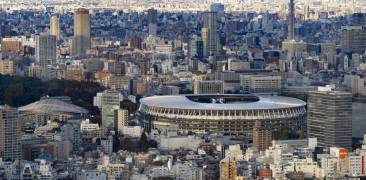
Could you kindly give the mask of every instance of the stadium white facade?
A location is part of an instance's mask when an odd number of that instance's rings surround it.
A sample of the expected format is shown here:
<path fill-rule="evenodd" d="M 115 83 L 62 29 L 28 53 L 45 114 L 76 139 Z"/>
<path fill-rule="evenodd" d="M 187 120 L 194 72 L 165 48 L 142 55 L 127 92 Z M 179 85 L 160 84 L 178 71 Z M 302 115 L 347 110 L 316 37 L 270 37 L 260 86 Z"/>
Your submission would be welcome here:
<path fill-rule="evenodd" d="M 256 121 L 261 121 L 264 126 L 276 128 L 285 127 L 296 131 L 299 130 L 306 131 L 306 103 L 298 99 L 288 97 L 263 95 L 259 96 L 250 94 L 240 95 L 228 95 L 187 95 L 165 96 L 156 96 L 144 98 L 139 101 L 141 103 L 138 114 L 139 119 L 144 128 L 148 131 L 152 129 L 165 130 L 176 130 L 181 133 L 185 133 L 192 132 L 202 134 L 206 133 L 227 135 L 231 134 L 240 135 L 251 135 L 253 127 Z"/>

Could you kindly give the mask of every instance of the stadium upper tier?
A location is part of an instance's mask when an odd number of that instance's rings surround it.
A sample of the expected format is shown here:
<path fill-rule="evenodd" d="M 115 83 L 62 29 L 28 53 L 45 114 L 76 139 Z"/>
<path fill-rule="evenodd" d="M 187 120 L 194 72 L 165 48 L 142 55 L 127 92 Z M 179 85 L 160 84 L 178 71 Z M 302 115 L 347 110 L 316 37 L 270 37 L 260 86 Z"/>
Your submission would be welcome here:
<path fill-rule="evenodd" d="M 302 107 L 306 105 L 304 101 L 290 97 L 278 96 L 264 95 L 260 96 L 250 95 L 234 95 L 229 94 L 225 95 L 186 95 L 164 96 L 155 96 L 144 98 L 140 100 L 141 104 L 145 106 L 157 107 L 173 109 L 182 109 L 203 110 L 207 109 L 208 110 L 258 110 L 279 109 L 299 107 Z M 224 100 L 221 103 L 220 100 Z"/>
<path fill-rule="evenodd" d="M 231 134 L 250 134 L 256 121 L 261 121 L 264 126 L 274 127 L 274 129 L 284 127 L 294 130 L 306 130 L 306 103 L 301 100 L 293 98 L 280 96 L 263 95 L 259 96 L 251 94 L 236 95 L 226 94 L 206 94 L 204 95 L 187 95 L 165 96 L 159 96 L 147 97 L 140 100 L 140 106 L 138 114 L 138 118 L 147 131 L 152 129 L 167 130 L 176 129 L 182 132 L 210 133 Z"/>

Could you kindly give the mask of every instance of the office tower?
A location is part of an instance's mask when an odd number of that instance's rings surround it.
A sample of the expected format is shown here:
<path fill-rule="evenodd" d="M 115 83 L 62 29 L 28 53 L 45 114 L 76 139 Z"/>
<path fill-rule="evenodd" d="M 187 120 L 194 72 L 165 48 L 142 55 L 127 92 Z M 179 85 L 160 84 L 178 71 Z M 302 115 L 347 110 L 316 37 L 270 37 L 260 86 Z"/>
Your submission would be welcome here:
<path fill-rule="evenodd" d="M 237 169 L 236 162 L 235 160 L 228 157 L 227 157 L 222 160 L 221 159 L 220 166 L 220 180 L 236 180 L 237 178 Z"/>
<path fill-rule="evenodd" d="M 276 94 L 281 92 L 282 85 L 281 82 L 281 76 L 253 75 L 240 75 L 240 86 L 242 91 L 246 93 L 259 93 Z"/>
<path fill-rule="evenodd" d="M 342 27 L 341 42 L 341 47 L 343 52 L 346 53 L 358 53 L 362 54 L 365 52 L 366 48 L 366 29 L 362 28 L 362 26 L 344 26 Z"/>
<path fill-rule="evenodd" d="M 102 127 L 109 128 L 114 128 L 115 116 L 115 109 L 119 109 L 120 108 L 120 104 L 123 99 L 123 95 L 118 91 L 114 90 L 107 90 L 105 91 L 100 93 L 99 92 L 95 98 L 94 96 L 94 106 L 96 106 L 100 109 L 102 118 Z"/>
<path fill-rule="evenodd" d="M 56 64 L 56 57 L 57 59 L 56 50 L 56 42 L 57 44 L 56 36 L 52 35 L 44 34 L 45 35 L 41 35 L 37 36 L 36 43 L 36 59 L 37 63 L 43 66 L 47 65 Z"/>
<path fill-rule="evenodd" d="M 352 97 L 351 93 L 345 92 L 335 91 L 328 87 L 319 87 L 317 91 L 313 91 L 309 92 L 308 101 L 308 136 L 311 138 L 317 138 L 318 145 L 325 148 L 334 147 L 341 147 L 350 149 L 352 146 Z"/>
<path fill-rule="evenodd" d="M 295 19 L 295 7 L 294 0 L 290 0 L 289 7 L 288 24 L 288 38 L 286 39 L 291 40 L 295 39 L 294 27 Z"/>
<path fill-rule="evenodd" d="M 225 8 L 224 4 L 218 3 L 214 3 L 210 5 L 210 11 L 220 13 L 224 13 Z"/>
<path fill-rule="evenodd" d="M 258 151 L 259 152 L 264 151 L 269 147 L 271 146 L 273 138 L 273 132 L 271 127 L 267 127 L 263 125 L 260 121 L 256 121 L 255 125 L 253 129 L 253 147 L 255 147 Z"/>
<path fill-rule="evenodd" d="M 153 9 L 149 9 L 148 12 L 147 16 L 149 31 L 149 35 L 156 36 L 157 34 L 157 10 Z"/>
<path fill-rule="evenodd" d="M 90 21 L 89 10 L 81 8 L 77 9 L 74 15 L 74 37 L 72 41 L 71 39 L 71 55 L 75 57 L 81 57 L 86 55 L 86 51 L 91 47 L 90 26 Z"/>
<path fill-rule="evenodd" d="M 116 133 L 120 131 L 122 131 L 123 127 L 126 126 L 127 126 L 129 114 L 128 110 L 118 108 L 114 110 L 114 129 Z"/>
<path fill-rule="evenodd" d="M 157 24 L 157 15 L 158 13 L 156 9 L 149 9 L 148 12 L 148 16 L 147 14 L 148 18 L 148 23 L 151 24 L 149 23 L 156 24 Z"/>
<path fill-rule="evenodd" d="M 22 158 L 21 157 L 21 148 L 20 144 L 21 132 L 21 126 L 19 118 L 19 113 L 17 109 L 4 105 L 5 106 L 0 106 L 0 157 L 4 160 L 9 160 L 7 159 L 13 160 Z"/>
<path fill-rule="evenodd" d="M 9 60 L 3 60 L 1 61 L 0 59 L 0 74 L 3 75 L 13 75 L 14 73 L 14 66 L 13 61 Z"/>
<path fill-rule="evenodd" d="M 201 31 L 201 35 L 203 46 L 203 55 L 204 57 L 208 57 L 209 55 L 209 32 L 208 28 L 202 28 Z"/>
<path fill-rule="evenodd" d="M 56 39 L 59 40 L 60 38 L 60 31 L 59 18 L 55 15 L 53 15 L 50 20 L 50 34 L 56 36 Z"/>
<path fill-rule="evenodd" d="M 223 81 L 195 81 L 194 84 L 194 94 L 223 94 L 224 92 Z"/>
<path fill-rule="evenodd" d="M 217 13 L 215 12 L 205 12 L 203 17 L 204 19 L 204 26 L 202 29 L 202 30 L 201 34 L 204 46 L 204 56 L 208 57 L 209 56 L 217 55 L 219 47 L 219 41 L 218 30 Z"/>
<path fill-rule="evenodd" d="M 203 56 L 203 41 L 197 36 L 193 36 L 191 40 L 189 41 L 188 50 L 188 57 L 192 58 L 195 57 L 199 58 L 200 60 Z"/>

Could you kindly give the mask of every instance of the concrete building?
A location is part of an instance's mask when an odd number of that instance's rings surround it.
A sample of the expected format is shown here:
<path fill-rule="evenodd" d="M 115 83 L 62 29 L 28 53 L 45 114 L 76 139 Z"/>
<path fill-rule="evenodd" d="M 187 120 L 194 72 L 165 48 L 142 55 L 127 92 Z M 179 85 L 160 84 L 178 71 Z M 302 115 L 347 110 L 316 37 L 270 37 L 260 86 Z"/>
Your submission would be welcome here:
<path fill-rule="evenodd" d="M 144 130 L 142 127 L 138 126 L 127 126 L 127 125 L 122 127 L 121 132 L 124 136 L 135 138 L 140 138 Z"/>
<path fill-rule="evenodd" d="M 194 94 L 223 94 L 224 92 L 223 81 L 195 81 L 194 84 Z"/>
<path fill-rule="evenodd" d="M 36 43 L 36 59 L 37 63 L 43 66 L 49 65 L 56 64 L 57 56 L 56 51 L 57 47 L 56 42 L 57 44 L 56 36 L 52 35 L 45 34 L 37 36 Z"/>
<path fill-rule="evenodd" d="M 21 128 L 18 109 L 10 107 L 5 105 L 6 106 L 0 106 L 0 158 L 6 160 L 10 159 L 11 160 L 21 159 L 21 146 L 20 144 Z"/>
<path fill-rule="evenodd" d="M 319 88 L 318 91 L 310 91 L 308 99 L 308 136 L 311 138 L 317 138 L 319 146 L 327 148 L 332 147 L 337 147 L 352 148 L 352 97 L 351 93 L 336 91 L 333 90 L 329 87 L 326 88 Z"/>
<path fill-rule="evenodd" d="M 118 108 L 114 110 L 114 129 L 116 133 L 122 131 L 123 127 L 126 126 L 127 126 L 128 118 L 129 118 L 129 114 L 128 110 Z"/>
<path fill-rule="evenodd" d="M 97 95 L 94 99 L 94 106 L 96 106 L 101 110 L 102 122 L 102 127 L 105 127 L 114 128 L 115 116 L 115 110 L 120 108 L 120 103 L 123 99 L 123 95 L 118 91 L 114 90 L 106 90 L 106 91 L 99 93 L 97 93 Z"/>
<path fill-rule="evenodd" d="M 190 40 L 188 46 L 188 57 L 192 58 L 195 57 L 199 58 L 200 60 L 203 56 L 203 42 L 201 38 L 197 36 L 193 36 Z"/>
<path fill-rule="evenodd" d="M 147 15 L 149 31 L 149 35 L 154 36 L 158 35 L 157 34 L 157 27 L 158 13 L 156 9 L 149 9 L 147 13 L 148 13 Z"/>
<path fill-rule="evenodd" d="M 358 75 L 345 75 L 344 78 L 344 82 L 347 87 L 352 94 L 355 95 L 364 95 L 366 94 L 365 89 L 365 80 Z"/>
<path fill-rule="evenodd" d="M 266 149 L 272 145 L 273 135 L 273 131 L 271 127 L 267 127 L 263 126 L 262 125 L 259 121 L 257 122 L 256 122 L 255 126 L 253 129 L 253 147 L 260 152 L 265 151 Z"/>
<path fill-rule="evenodd" d="M 107 180 L 107 176 L 104 172 L 96 170 L 88 170 L 86 171 L 85 170 L 77 172 L 76 176 L 76 180 Z"/>
<path fill-rule="evenodd" d="M 74 37 L 71 41 L 70 50 L 70 54 L 75 57 L 81 57 L 86 55 L 86 51 L 91 47 L 90 28 L 90 19 L 89 10 L 81 8 L 75 11 L 74 18 Z"/>
<path fill-rule="evenodd" d="M 179 87 L 175 86 L 162 86 L 158 88 L 160 89 L 159 90 L 160 94 L 165 95 L 178 95 L 179 93 Z"/>
<path fill-rule="evenodd" d="M 202 28 L 201 37 L 202 35 L 203 45 L 203 55 L 206 57 L 213 55 L 217 55 L 217 53 L 219 48 L 219 44 L 218 37 L 219 39 L 218 32 L 217 12 L 205 12 L 203 16 L 204 18 L 204 27 Z"/>
<path fill-rule="evenodd" d="M 281 76 L 276 76 L 256 75 L 241 75 L 240 78 L 240 86 L 242 91 L 246 93 L 261 93 L 272 94 L 276 94 L 280 93 L 282 88 L 281 81 Z"/>
<path fill-rule="evenodd" d="M 13 61 L 9 60 L 3 60 L 1 61 L 0 59 L 0 74 L 3 75 L 13 75 L 14 73 L 14 65 Z"/>
<path fill-rule="evenodd" d="M 346 53 L 358 53 L 363 54 L 366 49 L 366 30 L 361 26 L 344 26 L 343 28 L 342 26 L 341 43 L 342 51 Z"/>
<path fill-rule="evenodd" d="M 58 16 L 54 15 L 53 15 L 50 20 L 50 34 L 57 37 L 56 38 L 58 41 L 60 38 L 60 27 L 59 20 Z"/>
<path fill-rule="evenodd" d="M 1 48 L 2 56 L 5 57 L 12 56 L 16 56 L 23 55 L 24 53 L 24 48 L 20 39 L 16 38 L 3 38 L 1 42 Z"/>
<path fill-rule="evenodd" d="M 113 137 L 111 136 L 107 136 L 109 137 L 102 138 L 100 139 L 100 143 L 102 150 L 105 154 L 111 155 L 113 151 Z"/>
<path fill-rule="evenodd" d="M 220 180 L 237 180 L 238 172 L 237 168 L 236 161 L 229 158 L 224 158 L 226 159 L 221 160 L 220 165 Z"/>

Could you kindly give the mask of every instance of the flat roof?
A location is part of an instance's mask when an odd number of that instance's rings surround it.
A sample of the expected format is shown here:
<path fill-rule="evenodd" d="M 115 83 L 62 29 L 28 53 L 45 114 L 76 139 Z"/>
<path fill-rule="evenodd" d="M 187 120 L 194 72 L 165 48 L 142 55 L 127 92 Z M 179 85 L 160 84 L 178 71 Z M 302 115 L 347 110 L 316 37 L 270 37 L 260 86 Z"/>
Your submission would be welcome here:
<path fill-rule="evenodd" d="M 224 97 L 244 97 L 248 96 L 248 95 L 236 94 L 204 94 L 200 95 L 182 95 L 160 96 L 153 96 L 140 99 L 140 103 L 144 105 L 151 106 L 166 108 L 181 109 L 208 110 L 254 110 L 281 109 L 301 107 L 307 106 L 304 101 L 294 98 L 281 96 L 269 95 L 250 95 L 249 96 L 258 98 L 258 100 L 256 101 L 241 102 L 221 104 L 219 103 L 202 103 L 190 100 L 187 96 L 211 96 L 214 98 L 219 96 Z"/>

